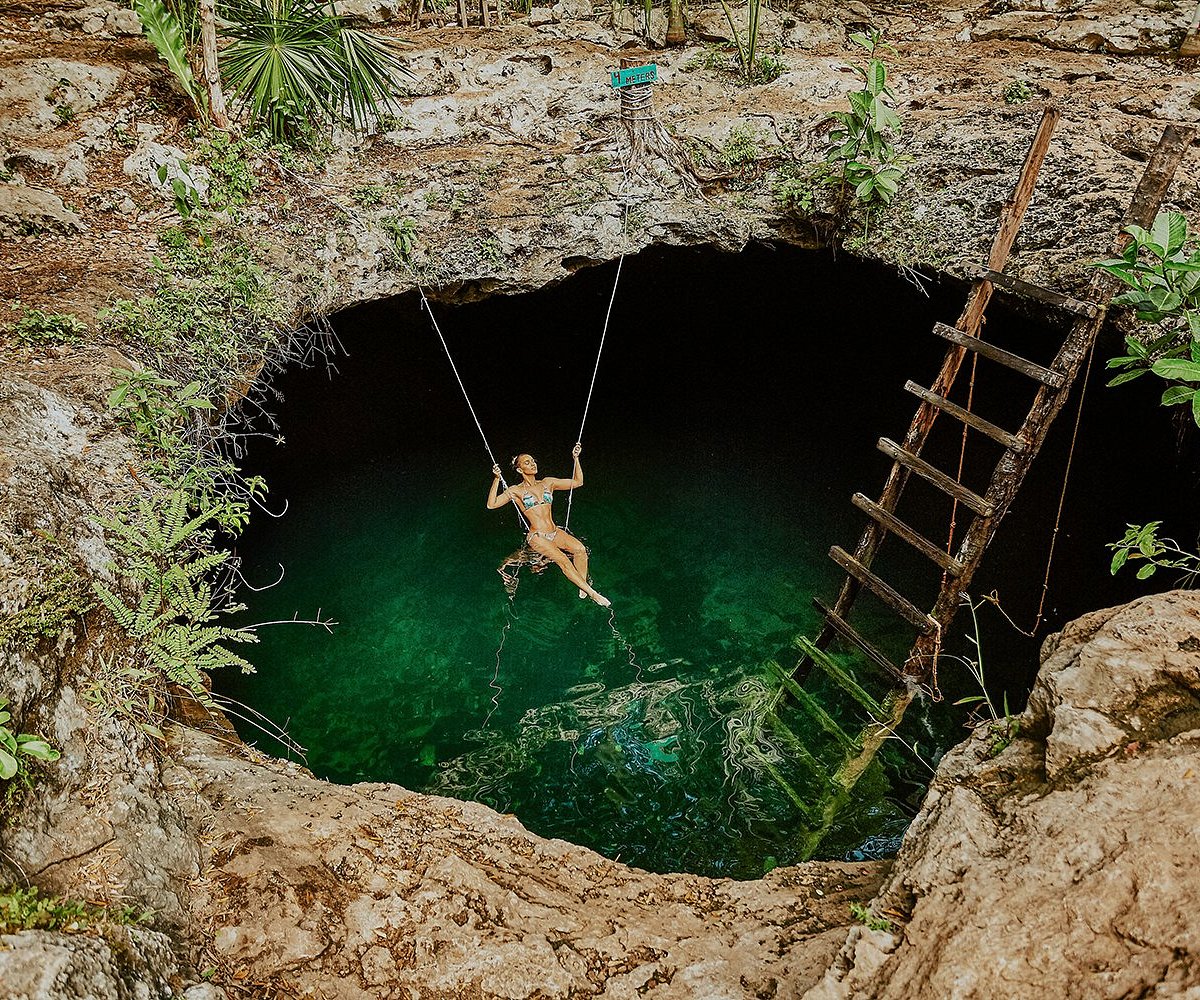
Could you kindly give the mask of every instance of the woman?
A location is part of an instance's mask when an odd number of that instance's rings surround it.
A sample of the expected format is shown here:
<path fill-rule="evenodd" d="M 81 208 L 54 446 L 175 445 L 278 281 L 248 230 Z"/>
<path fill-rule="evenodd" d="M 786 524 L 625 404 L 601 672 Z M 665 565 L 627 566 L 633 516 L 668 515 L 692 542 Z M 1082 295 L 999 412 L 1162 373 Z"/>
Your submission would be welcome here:
<path fill-rule="evenodd" d="M 501 471 L 498 465 L 493 466 L 494 479 L 487 498 L 487 509 L 497 509 L 511 502 L 518 506 L 530 528 L 526 541 L 528 547 L 556 563 L 571 582 L 578 586 L 580 599 L 589 597 L 600 606 L 609 607 L 612 602 L 592 588 L 587 579 L 588 553 L 584 545 L 565 530 L 555 526 L 551 512 L 552 495 L 555 490 L 579 488 L 584 482 L 579 457 L 582 445 L 577 442 L 572 451 L 574 460 L 573 477 L 569 480 L 549 477 L 537 479 L 538 464 L 529 454 L 516 455 L 512 461 L 513 469 L 522 476 L 522 482 L 509 487 L 502 493 L 498 493 Z"/>

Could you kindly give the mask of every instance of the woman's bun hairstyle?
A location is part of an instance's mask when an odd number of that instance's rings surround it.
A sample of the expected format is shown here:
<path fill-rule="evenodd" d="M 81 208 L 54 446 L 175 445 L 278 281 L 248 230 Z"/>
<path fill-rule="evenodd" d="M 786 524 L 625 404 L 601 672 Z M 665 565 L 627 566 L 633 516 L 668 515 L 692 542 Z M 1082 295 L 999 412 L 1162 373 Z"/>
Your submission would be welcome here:
<path fill-rule="evenodd" d="M 514 471 L 519 471 L 518 463 L 521 456 L 521 454 L 518 454 L 511 457 L 510 463 Z"/>

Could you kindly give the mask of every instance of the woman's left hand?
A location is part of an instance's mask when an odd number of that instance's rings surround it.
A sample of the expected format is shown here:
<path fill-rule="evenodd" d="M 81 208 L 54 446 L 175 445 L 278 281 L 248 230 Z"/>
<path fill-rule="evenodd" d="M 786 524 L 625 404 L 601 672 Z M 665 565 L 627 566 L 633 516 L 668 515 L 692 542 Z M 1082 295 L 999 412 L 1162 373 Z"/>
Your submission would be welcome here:
<path fill-rule="evenodd" d="M 572 450 L 572 454 L 574 458 L 578 458 L 580 456 L 582 449 L 582 444 L 578 442 L 574 445 Z"/>

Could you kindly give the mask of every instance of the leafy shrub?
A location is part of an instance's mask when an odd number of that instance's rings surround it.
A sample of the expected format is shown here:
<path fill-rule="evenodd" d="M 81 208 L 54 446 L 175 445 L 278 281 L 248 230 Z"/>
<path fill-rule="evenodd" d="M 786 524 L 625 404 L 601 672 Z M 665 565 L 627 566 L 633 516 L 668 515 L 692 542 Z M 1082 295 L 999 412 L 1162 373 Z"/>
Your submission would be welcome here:
<path fill-rule="evenodd" d="M 1159 334 L 1145 344 L 1139 338 L 1127 337 L 1125 341 L 1129 354 L 1108 360 L 1107 368 L 1121 370 L 1107 383 L 1114 387 L 1150 372 L 1172 383 L 1163 393 L 1162 406 L 1189 405 L 1194 421 L 1200 426 L 1200 248 L 1190 244 L 1188 221 L 1180 212 L 1159 212 L 1149 231 L 1135 225 L 1123 230 L 1133 238 L 1121 257 L 1098 262 L 1095 266 L 1116 277 L 1128 287 L 1111 302 L 1135 309 L 1138 319 L 1160 326 Z"/>
<path fill-rule="evenodd" d="M 1144 525 L 1128 524 L 1123 539 L 1105 546 L 1114 552 L 1109 570 L 1113 576 L 1129 561 L 1145 560 L 1136 574 L 1137 579 L 1144 580 L 1154 575 L 1160 568 L 1179 570 L 1183 573 L 1178 586 L 1190 586 L 1200 574 L 1200 555 L 1186 551 L 1174 539 L 1158 536 L 1162 521 L 1152 521 Z"/>
<path fill-rule="evenodd" d="M 114 566 L 126 583 L 119 594 L 96 581 L 93 585 L 96 595 L 130 639 L 167 680 L 186 689 L 200 704 L 212 705 L 203 673 L 231 665 L 252 673 L 252 665 L 222 644 L 257 642 L 255 632 L 214 624 L 223 616 L 246 610 L 213 587 L 205 576 L 226 563 L 231 553 L 212 549 L 213 531 L 205 528 L 215 513 L 209 509 L 189 518 L 189 497 L 182 489 L 141 499 L 136 510 L 124 518 L 103 522 L 120 563 Z"/>
<path fill-rule="evenodd" d="M 81 344 L 88 328 L 86 324 L 72 314 L 48 313 L 41 310 L 18 305 L 22 317 L 5 327 L 7 331 L 13 335 L 18 345 L 26 347 L 37 347 Z"/>
<path fill-rule="evenodd" d="M 105 925 L 139 925 L 147 923 L 152 919 L 154 912 L 127 906 L 105 907 L 70 899 L 41 897 L 36 887 L 24 889 L 13 886 L 5 891 L 0 891 L 0 934 L 10 934 L 32 929 L 66 932 L 78 932 Z"/>
<path fill-rule="evenodd" d="M 826 159 L 833 169 L 829 180 L 843 190 L 850 186 L 859 202 L 888 204 L 898 191 L 908 158 L 898 153 L 891 140 L 900 133 L 901 121 L 888 102 L 895 98 L 887 83 L 886 65 L 875 54 L 887 49 L 878 30 L 873 30 L 868 34 L 855 33 L 850 36 L 852 41 L 867 51 L 869 58 L 866 66 L 850 67 L 864 82 L 864 89 L 847 94 L 851 111 L 832 113 L 838 125 L 829 135 L 830 147 Z"/>

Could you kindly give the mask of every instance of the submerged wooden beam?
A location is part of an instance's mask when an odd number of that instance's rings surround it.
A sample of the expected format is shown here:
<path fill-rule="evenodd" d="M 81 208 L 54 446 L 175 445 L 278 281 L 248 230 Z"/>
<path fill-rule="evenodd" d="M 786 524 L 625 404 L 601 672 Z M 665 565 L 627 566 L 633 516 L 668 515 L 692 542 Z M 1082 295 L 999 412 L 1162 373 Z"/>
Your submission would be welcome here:
<path fill-rule="evenodd" d="M 926 632 L 937 627 L 935 623 L 913 603 L 839 547 L 832 546 L 828 555 L 844 570 L 873 592 L 885 603 L 921 632 Z"/>
<path fill-rule="evenodd" d="M 871 661 L 895 681 L 904 681 L 903 674 L 889 659 L 847 622 L 835 613 L 817 598 L 813 598 L 813 604 L 836 630 L 840 637 L 848 641 L 861 651 Z"/>

